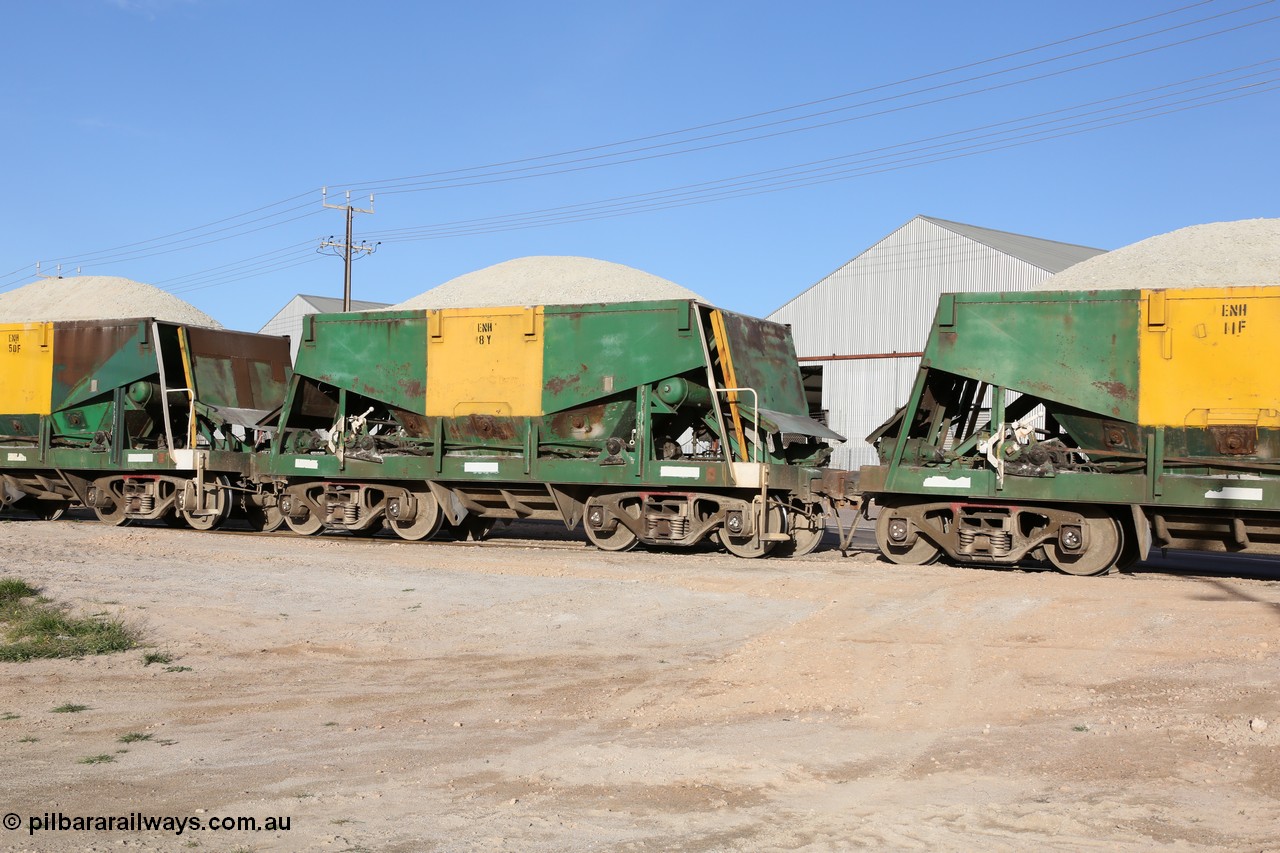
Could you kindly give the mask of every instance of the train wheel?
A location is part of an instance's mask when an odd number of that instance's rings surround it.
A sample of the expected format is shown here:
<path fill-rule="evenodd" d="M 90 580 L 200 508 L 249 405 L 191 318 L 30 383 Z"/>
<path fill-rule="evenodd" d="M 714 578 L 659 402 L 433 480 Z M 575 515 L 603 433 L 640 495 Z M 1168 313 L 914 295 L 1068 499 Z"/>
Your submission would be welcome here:
<path fill-rule="evenodd" d="M 229 485 L 224 477 L 219 477 L 214 486 L 206 495 L 206 508 L 214 510 L 205 514 L 197 515 L 184 510 L 178 510 L 178 514 L 190 527 L 196 530 L 205 531 L 218 527 L 229 516 L 232 500 Z M 207 506 L 212 502 L 212 507 Z"/>
<path fill-rule="evenodd" d="M 389 525 L 396 535 L 408 541 L 418 541 L 431 538 L 439 532 L 443 522 L 443 516 L 438 501 L 432 493 L 428 492 L 413 493 L 418 511 L 412 520 L 402 522 L 388 516 Z"/>
<path fill-rule="evenodd" d="M 907 523 L 906 519 L 895 514 L 892 508 L 884 507 L 880 512 L 876 527 L 876 541 L 881 554 L 891 562 L 902 565 L 925 565 L 935 562 L 941 555 L 941 550 L 930 541 L 917 533 L 915 541 L 907 546 L 895 544 L 892 535 L 894 522 Z"/>
<path fill-rule="evenodd" d="M 371 538 L 375 536 L 383 530 L 384 525 L 381 519 L 374 521 L 365 527 L 358 529 L 349 529 L 347 533 L 356 538 Z"/>
<path fill-rule="evenodd" d="M 769 553 L 778 543 L 777 541 L 764 539 L 758 529 L 754 535 L 747 537 L 738 537 L 730 535 L 728 529 L 722 527 L 719 532 L 721 542 L 729 553 L 741 558 L 754 559 Z M 779 532 L 785 530 L 786 522 L 782 508 L 777 505 L 770 505 L 765 514 L 765 526 L 769 532 Z"/>
<path fill-rule="evenodd" d="M 456 534 L 460 540 L 479 542 L 487 540 L 497 523 L 496 519 L 480 517 L 473 514 L 463 519 L 462 523 L 455 528 Z"/>
<path fill-rule="evenodd" d="M 124 526 L 130 521 L 127 517 L 127 506 L 121 498 L 120 493 L 112 489 L 110 481 L 98 481 L 96 485 L 99 492 L 104 492 L 109 495 L 113 502 L 109 507 L 94 506 L 95 515 L 101 522 L 115 526 Z"/>
<path fill-rule="evenodd" d="M 61 517 L 69 506 L 71 502 L 63 500 L 41 500 L 28 497 L 15 502 L 12 507 L 31 513 L 39 519 L 49 521 L 56 520 Z"/>
<path fill-rule="evenodd" d="M 1141 561 L 1140 548 L 1140 537 L 1131 525 L 1121 524 L 1121 534 L 1123 541 L 1120 555 L 1116 562 L 1115 569 L 1122 572 L 1127 571 Z"/>
<path fill-rule="evenodd" d="M 110 507 L 95 507 L 94 510 L 97 517 L 100 521 L 113 526 L 123 526 L 128 524 L 129 520 L 126 516 L 126 508 L 118 503 Z"/>
<path fill-rule="evenodd" d="M 613 552 L 623 552 L 634 548 L 639 542 L 637 535 L 619 521 L 612 530 L 600 529 L 593 529 L 589 522 L 584 522 L 583 527 L 589 541 L 598 549 Z M 639 501 L 633 500 L 619 506 L 621 511 L 627 514 L 629 518 L 639 521 L 641 509 Z M 588 513 L 595 511 L 607 512 L 601 505 L 588 507 Z"/>
<path fill-rule="evenodd" d="M 296 534 L 306 536 L 318 534 L 322 531 L 324 526 L 322 519 L 308 512 L 304 518 L 300 519 L 295 519 L 291 516 L 285 515 L 284 520 L 289 529 Z"/>
<path fill-rule="evenodd" d="M 1090 576 L 1104 573 L 1116 565 L 1121 556 L 1124 542 L 1120 526 L 1116 519 L 1104 511 L 1095 508 L 1081 511 L 1088 533 L 1089 547 L 1083 551 L 1073 553 L 1064 549 L 1057 540 L 1046 547 L 1046 554 L 1051 564 L 1064 573 L 1080 576 Z"/>
<path fill-rule="evenodd" d="M 253 529 L 258 532 L 272 532 L 278 530 L 285 522 L 285 517 L 277 505 L 256 505 L 250 501 L 245 503 L 245 515 L 248 522 Z"/>
<path fill-rule="evenodd" d="M 818 548 L 826 532 L 825 519 L 821 516 L 812 516 L 793 510 L 789 511 L 792 527 L 792 541 L 779 543 L 773 551 L 774 557 L 804 557 Z"/>

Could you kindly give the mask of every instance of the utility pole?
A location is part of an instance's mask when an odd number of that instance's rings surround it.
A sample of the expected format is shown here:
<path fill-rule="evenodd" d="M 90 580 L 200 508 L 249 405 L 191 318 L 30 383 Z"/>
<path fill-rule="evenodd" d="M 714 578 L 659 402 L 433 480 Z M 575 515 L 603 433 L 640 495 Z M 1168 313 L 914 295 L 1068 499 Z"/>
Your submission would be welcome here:
<path fill-rule="evenodd" d="M 343 312 L 351 311 L 351 288 L 353 255 L 362 253 L 372 254 L 380 243 L 368 244 L 352 244 L 353 213 L 374 214 L 373 206 L 374 196 L 370 195 L 370 207 L 366 209 L 353 207 L 350 200 L 351 192 L 346 191 L 346 204 L 332 204 L 327 202 L 327 187 L 322 187 L 322 203 L 325 208 L 346 210 L 346 222 L 345 241 L 341 243 L 334 242 L 333 235 L 321 242 L 318 251 L 324 252 L 325 249 L 341 250 L 341 255 L 344 259 L 344 275 Z M 333 254 L 339 254 L 336 250 Z"/>

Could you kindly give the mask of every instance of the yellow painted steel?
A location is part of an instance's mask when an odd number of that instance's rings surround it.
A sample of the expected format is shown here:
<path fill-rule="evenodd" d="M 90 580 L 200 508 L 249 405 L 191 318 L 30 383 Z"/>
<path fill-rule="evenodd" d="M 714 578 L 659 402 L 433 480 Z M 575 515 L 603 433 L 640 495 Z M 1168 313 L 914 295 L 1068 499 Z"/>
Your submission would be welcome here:
<path fill-rule="evenodd" d="M 433 310 L 428 313 L 426 415 L 450 417 L 478 414 L 519 417 L 541 415 L 543 359 L 543 308 L 539 306 Z"/>
<path fill-rule="evenodd" d="M 0 324 L 0 336 L 4 339 L 0 349 L 0 413 L 49 415 L 51 411 L 53 368 L 53 323 L 20 323 L 16 324 Z"/>
<path fill-rule="evenodd" d="M 1232 424 L 1280 426 L 1280 385 L 1276 378 L 1280 359 L 1280 286 L 1195 288 L 1142 292 L 1140 318 L 1139 423 L 1150 426 L 1201 427 Z"/>
<path fill-rule="evenodd" d="M 192 366 L 190 345 L 188 340 L 186 327 L 181 325 L 178 329 L 178 337 L 189 406 L 187 448 L 193 448 L 197 447 L 198 425 L 194 407 L 196 391 Z M 170 401 L 164 400 L 166 405 Z"/>
<path fill-rule="evenodd" d="M 723 317 L 719 309 L 714 309 L 710 316 L 713 334 L 719 357 L 726 386 L 730 388 L 738 387 Z M 731 418 L 742 461 L 749 461 L 749 457 L 742 425 L 737 392 L 729 392 L 727 395 Z"/>

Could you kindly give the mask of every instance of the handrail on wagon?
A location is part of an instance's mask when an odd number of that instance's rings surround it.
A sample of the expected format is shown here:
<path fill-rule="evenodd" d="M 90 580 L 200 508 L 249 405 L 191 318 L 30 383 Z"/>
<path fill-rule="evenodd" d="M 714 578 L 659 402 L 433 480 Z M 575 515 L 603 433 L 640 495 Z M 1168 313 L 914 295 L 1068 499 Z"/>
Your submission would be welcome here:
<path fill-rule="evenodd" d="M 761 441 L 758 393 L 754 388 L 746 387 L 735 387 L 731 388 L 715 388 L 716 394 L 727 394 L 750 393 L 753 398 L 754 426 L 755 430 L 754 453 L 755 459 L 750 461 L 760 462 Z M 745 440 L 742 436 L 740 425 L 740 421 L 734 425 L 738 428 L 740 444 L 745 445 Z M 736 400 L 730 398 L 729 402 L 735 411 L 735 421 L 736 419 Z M 740 451 L 745 458 L 746 452 L 745 446 L 741 446 Z"/>

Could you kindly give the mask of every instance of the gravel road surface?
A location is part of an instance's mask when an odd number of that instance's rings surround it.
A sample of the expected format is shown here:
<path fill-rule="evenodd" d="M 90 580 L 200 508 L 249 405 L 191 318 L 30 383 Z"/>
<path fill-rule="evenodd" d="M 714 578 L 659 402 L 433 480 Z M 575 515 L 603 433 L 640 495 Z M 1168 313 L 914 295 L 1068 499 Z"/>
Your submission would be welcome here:
<path fill-rule="evenodd" d="M 173 660 L 144 666 L 142 650 L 88 659 L 0 664 L 0 811 L 18 816 L 20 829 L 0 831 L 4 850 L 464 851 L 1059 850 L 1280 851 L 1280 696 L 1276 692 L 1280 588 L 1276 562 L 1179 555 L 1106 578 L 1076 578 L 1040 571 L 892 567 L 863 545 L 847 558 L 829 549 L 803 559 L 745 561 L 711 551 L 599 553 L 552 525 L 515 525 L 482 545 L 214 533 L 66 521 L 0 521 L 0 576 L 20 576 L 83 613 L 114 613 L 144 628 L 150 645 Z M 131 816 L 289 818 L 289 830 L 139 830 L 27 832 L 30 816 Z M 89 706 L 78 714 L 52 712 L 67 702 Z"/>

